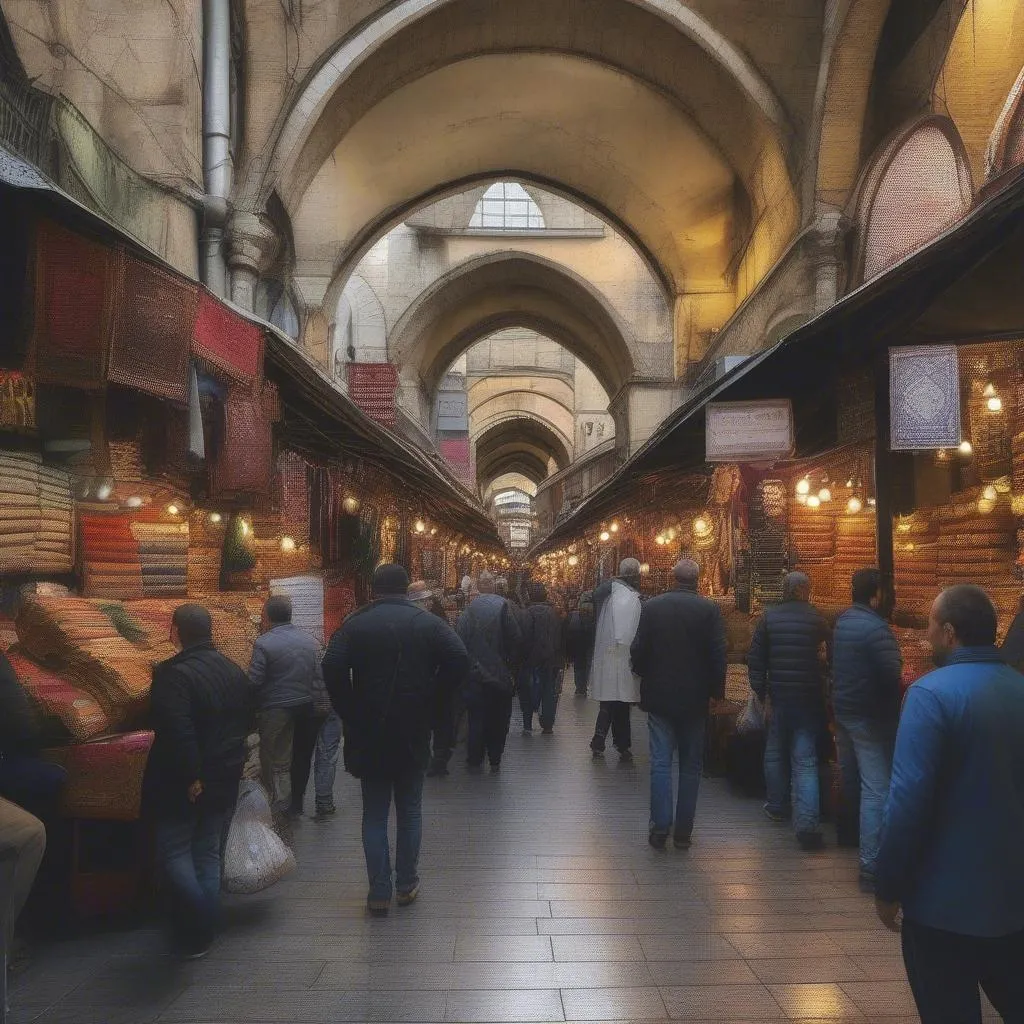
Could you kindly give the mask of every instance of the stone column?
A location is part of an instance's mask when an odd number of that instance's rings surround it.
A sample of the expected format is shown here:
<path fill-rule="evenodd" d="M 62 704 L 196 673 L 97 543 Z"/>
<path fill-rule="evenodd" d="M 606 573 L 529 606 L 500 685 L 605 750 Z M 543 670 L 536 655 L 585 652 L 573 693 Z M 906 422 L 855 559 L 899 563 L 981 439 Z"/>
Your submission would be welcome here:
<path fill-rule="evenodd" d="M 808 251 L 813 273 L 814 287 L 814 314 L 820 313 L 834 305 L 841 296 L 846 277 L 845 254 L 845 236 L 849 225 L 841 211 L 832 207 L 824 207 L 817 215 L 808 232 Z"/>
<path fill-rule="evenodd" d="M 257 283 L 277 252 L 278 240 L 273 226 L 265 219 L 255 214 L 236 211 L 229 223 L 229 249 L 228 262 L 231 273 L 231 300 L 235 305 L 250 311 L 255 311 L 255 299 Z"/>

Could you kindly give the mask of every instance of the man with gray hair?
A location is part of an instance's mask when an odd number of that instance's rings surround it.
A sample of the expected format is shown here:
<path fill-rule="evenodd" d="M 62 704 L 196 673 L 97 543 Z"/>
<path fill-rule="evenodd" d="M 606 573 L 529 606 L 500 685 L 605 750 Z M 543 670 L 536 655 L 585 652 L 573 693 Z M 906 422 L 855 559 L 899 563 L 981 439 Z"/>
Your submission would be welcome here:
<path fill-rule="evenodd" d="M 671 831 L 676 849 L 690 848 L 702 767 L 707 717 L 710 701 L 723 699 L 727 665 L 725 623 L 718 605 L 698 594 L 699 565 L 690 559 L 681 559 L 674 568 L 676 589 L 645 602 L 631 650 L 632 669 L 640 676 L 640 707 L 648 713 L 651 771 L 649 843 L 656 849 L 664 849 Z M 678 794 L 673 808 L 672 761 L 678 749 Z"/>
<path fill-rule="evenodd" d="M 825 689 L 828 658 L 829 629 L 821 612 L 810 603 L 810 580 L 804 573 L 792 572 L 785 577 L 782 603 L 767 608 L 756 626 L 748 657 L 750 687 L 761 700 L 771 699 L 765 755 L 765 774 L 767 790 L 766 814 L 772 821 L 783 822 L 789 814 L 791 785 L 794 823 L 798 842 L 805 851 L 821 850 L 818 743 L 826 727 Z"/>
<path fill-rule="evenodd" d="M 639 593 L 641 575 L 640 562 L 634 558 L 626 558 L 620 563 L 618 576 L 601 584 L 594 593 L 595 616 L 597 624 L 588 696 L 601 704 L 590 748 L 595 758 L 603 758 L 608 732 L 612 732 L 613 743 L 623 761 L 632 761 L 630 713 L 632 705 L 639 702 L 639 682 L 630 665 L 630 648 L 640 619 L 641 601 Z"/>

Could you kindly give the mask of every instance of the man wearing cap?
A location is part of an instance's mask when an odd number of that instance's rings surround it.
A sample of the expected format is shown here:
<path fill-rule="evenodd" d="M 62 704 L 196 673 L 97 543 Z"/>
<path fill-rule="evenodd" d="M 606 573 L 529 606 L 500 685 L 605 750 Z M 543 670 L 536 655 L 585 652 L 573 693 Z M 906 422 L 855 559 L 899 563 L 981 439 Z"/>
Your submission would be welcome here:
<path fill-rule="evenodd" d="M 334 707 L 343 723 L 345 769 L 361 781 L 363 805 L 362 834 L 369 884 L 367 907 L 372 916 L 386 915 L 396 888 L 398 906 L 409 906 L 419 893 L 418 862 L 422 836 L 422 796 L 424 775 L 430 758 L 430 729 L 433 710 L 464 680 L 470 664 L 463 643 L 446 622 L 407 599 L 410 578 L 401 565 L 381 565 L 374 574 L 372 603 L 349 616 L 331 638 L 323 663 L 324 678 Z M 388 823 L 392 799 L 397 807 L 397 838 L 394 876 L 388 839 Z"/>
<path fill-rule="evenodd" d="M 771 698 L 765 756 L 767 796 L 764 812 L 773 822 L 785 821 L 790 809 L 790 779 L 792 774 L 792 810 L 798 844 L 807 852 L 823 848 L 820 820 L 820 797 L 818 743 L 826 727 L 825 692 L 829 630 L 822 613 L 810 603 L 811 584 L 805 573 L 793 572 L 785 577 L 782 603 L 766 609 L 755 630 L 747 661 L 751 688 L 760 699 Z"/>
<path fill-rule="evenodd" d="M 676 849 L 690 848 L 702 769 L 706 726 L 710 702 L 724 698 L 727 664 L 725 623 L 718 605 L 698 594 L 699 565 L 690 559 L 681 559 L 674 568 L 676 588 L 647 602 L 642 608 L 640 622 L 631 649 L 632 668 L 641 677 L 640 708 L 648 713 L 651 765 L 651 778 L 649 843 L 656 849 L 663 849 L 672 831 Z M 678 794 L 674 805 L 671 773 L 673 757 L 678 749 Z"/>

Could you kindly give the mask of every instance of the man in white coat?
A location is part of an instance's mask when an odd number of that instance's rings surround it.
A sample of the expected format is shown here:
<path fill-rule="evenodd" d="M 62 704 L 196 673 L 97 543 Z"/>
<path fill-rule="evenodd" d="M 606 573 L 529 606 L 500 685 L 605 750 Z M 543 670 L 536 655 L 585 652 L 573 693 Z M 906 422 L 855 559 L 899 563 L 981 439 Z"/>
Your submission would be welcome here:
<path fill-rule="evenodd" d="M 590 745 L 594 758 L 603 758 L 609 729 L 613 743 L 623 761 L 631 761 L 631 706 L 639 702 L 639 678 L 631 671 L 630 648 L 638 627 L 641 611 L 639 591 L 641 575 L 640 564 L 635 558 L 626 558 L 620 563 L 618 576 L 600 585 L 594 593 L 596 624 L 595 645 L 589 685 L 589 697 L 600 704 L 594 736 Z"/>

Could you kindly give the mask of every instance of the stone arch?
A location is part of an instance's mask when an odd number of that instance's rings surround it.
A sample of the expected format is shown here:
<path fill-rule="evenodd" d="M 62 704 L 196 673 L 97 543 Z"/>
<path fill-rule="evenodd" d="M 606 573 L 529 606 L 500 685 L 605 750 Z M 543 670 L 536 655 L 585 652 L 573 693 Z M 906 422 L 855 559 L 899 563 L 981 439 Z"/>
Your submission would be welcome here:
<path fill-rule="evenodd" d="M 374 290 L 364 278 L 353 274 L 346 282 L 336 302 L 332 321 L 333 357 L 336 376 L 342 376 L 344 364 L 348 362 L 363 362 L 378 363 L 388 361 L 386 317 L 382 303 Z"/>
<path fill-rule="evenodd" d="M 514 415 L 497 420 L 475 438 L 477 477 L 485 489 L 487 483 L 506 472 L 517 471 L 538 483 L 550 476 L 550 462 L 554 463 L 556 471 L 566 467 L 571 459 L 571 452 L 565 448 L 564 442 L 546 421 L 539 417 L 528 415 Z"/>
<path fill-rule="evenodd" d="M 970 209 L 973 199 L 973 187 L 966 154 L 954 124 L 947 117 L 927 116 L 907 126 L 888 142 L 868 167 L 858 191 L 856 205 L 857 245 L 854 267 L 858 280 L 867 280 L 903 259 L 953 225 Z"/>
<path fill-rule="evenodd" d="M 573 451 L 572 432 L 572 414 L 562 415 L 563 409 L 550 399 L 540 396 L 536 401 L 524 404 L 516 401 L 516 395 L 508 402 L 503 394 L 485 404 L 472 423 L 471 434 L 478 438 L 496 426 L 511 420 L 531 421 L 543 424 L 558 443 L 559 460 L 567 462 L 571 458 Z"/>
<path fill-rule="evenodd" d="M 986 152 L 986 179 L 992 179 L 1024 163 L 1024 104 L 1021 99 L 1024 95 L 1024 69 L 1023 67 L 1007 98 L 996 124 Z"/>
<path fill-rule="evenodd" d="M 393 361 L 406 372 L 416 371 L 428 396 L 433 394 L 449 365 L 475 342 L 506 327 L 528 327 L 560 343 L 589 366 L 610 395 L 616 394 L 632 377 L 643 355 L 605 298 L 583 279 L 551 260 L 520 252 L 496 252 L 457 266 L 420 295 L 397 323 L 390 338 Z M 667 346 L 667 361 L 671 363 L 671 346 Z"/>

